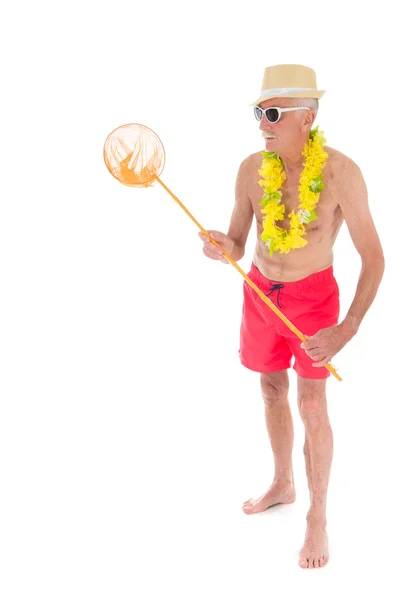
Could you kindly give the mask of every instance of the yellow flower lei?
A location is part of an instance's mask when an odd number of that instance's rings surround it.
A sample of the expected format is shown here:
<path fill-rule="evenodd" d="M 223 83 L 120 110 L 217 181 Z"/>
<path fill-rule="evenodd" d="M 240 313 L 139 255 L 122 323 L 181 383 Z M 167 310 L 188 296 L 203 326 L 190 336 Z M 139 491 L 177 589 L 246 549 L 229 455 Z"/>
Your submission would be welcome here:
<path fill-rule="evenodd" d="M 326 142 L 323 132 L 319 132 L 317 127 L 310 131 L 309 140 L 305 146 L 302 154 L 305 158 L 304 166 L 300 176 L 298 188 L 299 192 L 298 197 L 300 201 L 297 213 L 293 211 L 288 215 L 290 222 L 290 227 L 288 231 L 275 225 L 275 221 L 284 220 L 285 207 L 281 202 L 282 195 L 279 190 L 287 177 L 283 169 L 284 164 L 276 152 L 262 152 L 263 160 L 259 173 L 263 179 L 258 182 L 260 186 L 264 188 L 264 193 L 260 204 L 263 208 L 261 212 L 265 214 L 263 221 L 263 230 L 261 237 L 269 249 L 271 257 L 274 252 L 287 253 L 296 248 L 303 248 L 308 242 L 303 238 L 306 234 L 305 225 L 316 220 L 318 216 L 315 210 L 320 194 L 324 187 L 322 179 L 322 170 L 325 165 L 328 155 L 323 149 Z"/>

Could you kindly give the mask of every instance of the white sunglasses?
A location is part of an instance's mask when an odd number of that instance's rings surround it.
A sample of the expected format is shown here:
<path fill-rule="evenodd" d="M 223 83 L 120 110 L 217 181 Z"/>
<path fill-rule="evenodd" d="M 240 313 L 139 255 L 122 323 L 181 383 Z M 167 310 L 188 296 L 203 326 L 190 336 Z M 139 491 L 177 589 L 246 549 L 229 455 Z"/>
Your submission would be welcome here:
<path fill-rule="evenodd" d="M 307 107 L 295 107 L 285 108 L 275 107 L 271 107 L 264 109 L 258 106 L 254 106 L 254 112 L 255 118 L 260 122 L 263 114 L 266 120 L 271 123 L 275 123 L 279 121 L 282 113 L 287 112 L 299 110 L 311 110 Z"/>

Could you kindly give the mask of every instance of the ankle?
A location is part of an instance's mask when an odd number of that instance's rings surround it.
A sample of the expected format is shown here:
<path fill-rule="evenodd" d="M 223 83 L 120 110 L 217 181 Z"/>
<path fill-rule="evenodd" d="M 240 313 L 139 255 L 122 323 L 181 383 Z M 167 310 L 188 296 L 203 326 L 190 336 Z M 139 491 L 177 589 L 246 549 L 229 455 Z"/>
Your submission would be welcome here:
<path fill-rule="evenodd" d="M 275 474 L 273 481 L 274 484 L 277 484 L 281 486 L 288 487 L 294 487 L 294 482 L 293 477 L 294 476 L 285 474 L 283 475 L 279 474 Z"/>
<path fill-rule="evenodd" d="M 309 510 L 309 511 L 306 518 L 308 525 L 314 528 L 326 529 L 327 524 L 326 515 L 322 513 L 315 511 Z"/>

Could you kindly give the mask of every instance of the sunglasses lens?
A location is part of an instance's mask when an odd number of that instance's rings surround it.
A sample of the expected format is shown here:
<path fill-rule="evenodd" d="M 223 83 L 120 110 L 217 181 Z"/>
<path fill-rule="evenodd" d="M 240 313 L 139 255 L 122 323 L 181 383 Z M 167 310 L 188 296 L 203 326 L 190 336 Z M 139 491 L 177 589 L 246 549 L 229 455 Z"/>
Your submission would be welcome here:
<path fill-rule="evenodd" d="M 266 110 L 266 116 L 269 122 L 273 123 L 278 121 L 279 119 L 279 111 L 275 108 L 270 108 Z"/>
<path fill-rule="evenodd" d="M 255 117 L 259 122 L 262 118 L 262 111 L 258 106 L 254 107 L 254 113 Z"/>

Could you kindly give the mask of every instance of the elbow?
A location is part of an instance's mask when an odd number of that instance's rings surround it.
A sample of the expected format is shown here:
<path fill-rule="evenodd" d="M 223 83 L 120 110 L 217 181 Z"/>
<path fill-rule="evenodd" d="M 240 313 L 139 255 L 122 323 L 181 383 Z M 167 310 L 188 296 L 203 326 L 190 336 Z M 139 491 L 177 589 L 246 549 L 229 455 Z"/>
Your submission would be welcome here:
<path fill-rule="evenodd" d="M 382 251 L 377 253 L 373 253 L 372 255 L 364 256 L 362 258 L 362 268 L 370 268 L 377 272 L 379 272 L 382 276 L 385 270 L 385 258 Z"/>

